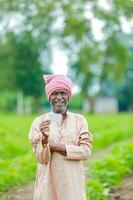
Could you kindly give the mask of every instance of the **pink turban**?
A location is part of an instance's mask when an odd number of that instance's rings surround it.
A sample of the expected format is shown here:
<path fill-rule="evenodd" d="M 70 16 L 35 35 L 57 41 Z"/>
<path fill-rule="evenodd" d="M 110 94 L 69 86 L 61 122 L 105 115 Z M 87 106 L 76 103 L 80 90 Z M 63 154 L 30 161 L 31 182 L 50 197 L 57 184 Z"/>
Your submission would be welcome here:
<path fill-rule="evenodd" d="M 69 99 L 71 98 L 72 94 L 72 90 L 73 84 L 71 80 L 67 77 L 63 75 L 43 75 L 43 78 L 46 84 L 45 90 L 46 94 L 46 95 L 49 101 L 49 99 L 51 94 L 55 91 L 59 89 L 66 89 L 68 91 Z"/>

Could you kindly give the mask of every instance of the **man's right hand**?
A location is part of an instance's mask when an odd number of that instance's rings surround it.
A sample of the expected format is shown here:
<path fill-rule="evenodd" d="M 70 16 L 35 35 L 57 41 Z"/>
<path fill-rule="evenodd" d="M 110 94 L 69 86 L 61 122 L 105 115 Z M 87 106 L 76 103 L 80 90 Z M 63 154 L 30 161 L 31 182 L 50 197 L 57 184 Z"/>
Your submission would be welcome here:
<path fill-rule="evenodd" d="M 49 131 L 50 120 L 46 120 L 40 124 L 40 130 L 43 136 L 42 144 L 43 143 L 44 144 L 48 143 Z"/>

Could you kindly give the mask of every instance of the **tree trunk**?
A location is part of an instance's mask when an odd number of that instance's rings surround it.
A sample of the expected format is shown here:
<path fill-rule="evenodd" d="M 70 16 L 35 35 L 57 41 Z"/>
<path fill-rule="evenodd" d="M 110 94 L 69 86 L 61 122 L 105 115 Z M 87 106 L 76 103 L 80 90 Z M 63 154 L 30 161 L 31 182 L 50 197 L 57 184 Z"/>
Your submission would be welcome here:
<path fill-rule="evenodd" d="M 93 113 L 94 113 L 95 103 L 95 99 L 90 97 L 86 97 L 85 99 L 84 97 L 83 106 L 83 112 L 88 113 L 88 112 Z"/>
<path fill-rule="evenodd" d="M 33 99 L 34 97 L 34 110 L 35 112 L 39 112 L 40 110 L 40 106 L 39 99 L 38 98 L 34 96 Z"/>
<path fill-rule="evenodd" d="M 23 113 L 24 115 L 24 101 L 23 92 L 22 91 L 18 91 L 17 94 L 17 108 L 16 109 L 18 114 L 22 115 Z"/>
<path fill-rule="evenodd" d="M 32 104 L 31 99 L 32 101 L 31 97 L 26 97 L 24 103 L 25 114 L 31 114 L 32 111 L 31 102 Z"/>
<path fill-rule="evenodd" d="M 90 113 L 94 113 L 95 109 L 95 99 L 90 97 L 88 97 L 88 101 L 90 104 Z"/>

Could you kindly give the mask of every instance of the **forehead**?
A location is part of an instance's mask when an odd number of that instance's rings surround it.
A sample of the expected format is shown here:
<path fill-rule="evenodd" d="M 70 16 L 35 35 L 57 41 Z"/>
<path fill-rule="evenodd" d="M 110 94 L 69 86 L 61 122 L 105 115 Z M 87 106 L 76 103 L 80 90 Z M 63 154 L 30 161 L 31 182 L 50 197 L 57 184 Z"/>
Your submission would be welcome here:
<path fill-rule="evenodd" d="M 54 91 L 53 90 L 52 95 L 54 93 L 58 93 L 63 92 L 67 93 L 69 92 L 65 89 L 58 89 Z"/>

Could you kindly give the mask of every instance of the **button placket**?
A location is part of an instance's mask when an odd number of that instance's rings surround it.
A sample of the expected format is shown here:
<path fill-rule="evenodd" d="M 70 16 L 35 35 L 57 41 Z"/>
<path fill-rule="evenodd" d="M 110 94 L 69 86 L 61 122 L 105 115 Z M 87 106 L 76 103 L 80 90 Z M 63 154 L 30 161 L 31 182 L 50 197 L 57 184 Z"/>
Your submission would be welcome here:
<path fill-rule="evenodd" d="M 63 143 L 64 143 L 64 130 L 66 123 L 66 118 L 61 125 L 60 134 L 60 142 Z"/>
<path fill-rule="evenodd" d="M 63 127 L 61 127 L 60 132 L 60 142 L 63 143 L 63 137 L 64 139 L 63 134 Z"/>

